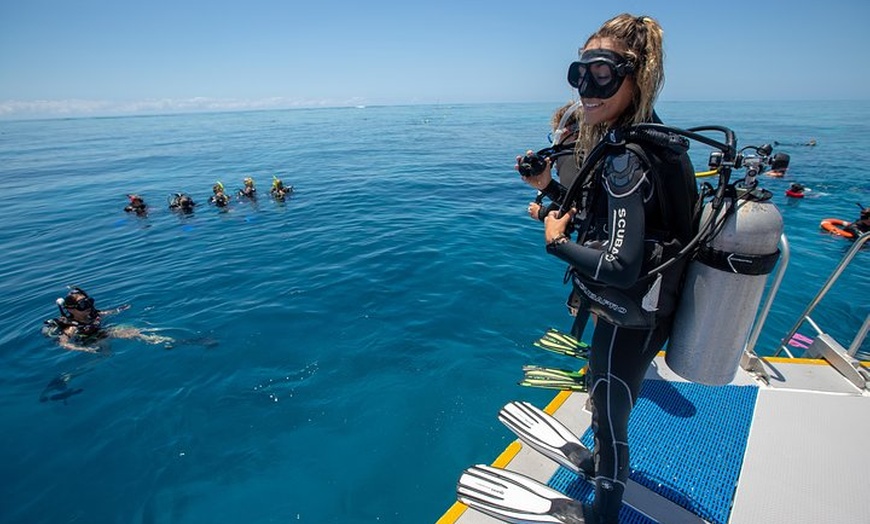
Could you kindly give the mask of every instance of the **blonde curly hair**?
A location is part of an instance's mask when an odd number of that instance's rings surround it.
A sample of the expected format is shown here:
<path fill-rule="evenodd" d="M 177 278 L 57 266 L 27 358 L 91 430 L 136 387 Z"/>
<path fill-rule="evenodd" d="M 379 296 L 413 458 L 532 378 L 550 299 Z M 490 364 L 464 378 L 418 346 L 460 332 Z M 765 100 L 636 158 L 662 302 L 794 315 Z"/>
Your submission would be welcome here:
<path fill-rule="evenodd" d="M 610 39 L 619 43 L 624 48 L 619 50 L 635 67 L 632 75 L 635 85 L 632 104 L 626 112 L 612 126 L 617 127 L 651 121 L 655 102 L 664 84 L 664 71 L 663 30 L 656 20 L 647 16 L 635 16 L 623 13 L 607 21 L 585 41 L 584 48 L 593 40 Z M 609 127 L 605 122 L 593 126 L 581 124 L 578 148 L 585 152 L 590 151 L 600 140 Z"/>

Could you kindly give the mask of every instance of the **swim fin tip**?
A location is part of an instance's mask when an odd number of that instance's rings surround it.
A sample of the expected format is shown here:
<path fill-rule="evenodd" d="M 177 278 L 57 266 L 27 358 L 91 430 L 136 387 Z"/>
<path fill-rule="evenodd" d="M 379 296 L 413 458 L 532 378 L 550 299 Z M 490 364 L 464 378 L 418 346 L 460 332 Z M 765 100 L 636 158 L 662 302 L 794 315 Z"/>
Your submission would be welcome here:
<path fill-rule="evenodd" d="M 582 524 L 586 522 L 583 505 L 560 492 L 524 475 L 514 472 L 483 465 L 468 467 L 460 477 L 457 486 L 457 499 L 467 506 L 504 522 L 519 524 L 551 523 L 556 524 Z"/>
<path fill-rule="evenodd" d="M 559 464 L 576 473 L 589 479 L 594 478 L 594 464 L 592 452 L 581 443 L 578 437 L 554 417 L 533 405 L 527 402 L 514 401 L 507 404 L 500 411 L 498 417 L 523 443 Z"/>

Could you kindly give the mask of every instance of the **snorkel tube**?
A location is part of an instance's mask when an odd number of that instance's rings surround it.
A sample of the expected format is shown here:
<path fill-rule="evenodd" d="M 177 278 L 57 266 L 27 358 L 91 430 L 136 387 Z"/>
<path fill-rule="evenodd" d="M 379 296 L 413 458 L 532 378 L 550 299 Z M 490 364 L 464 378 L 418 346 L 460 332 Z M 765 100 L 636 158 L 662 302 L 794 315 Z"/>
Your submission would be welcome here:
<path fill-rule="evenodd" d="M 58 307 L 61 316 L 65 318 L 69 318 L 69 314 L 65 309 L 64 304 L 65 306 L 65 302 L 63 298 L 57 298 L 55 302 Z"/>
<path fill-rule="evenodd" d="M 562 142 L 566 134 L 568 123 L 573 116 L 576 120 L 577 112 L 582 106 L 582 101 L 578 100 L 568 107 L 561 117 L 557 127 L 551 134 L 550 145 L 533 153 L 526 154 L 518 161 L 517 168 L 522 177 L 536 176 L 544 171 L 547 166 L 547 159 L 554 160 L 558 157 L 573 153 L 574 147 L 574 143 L 566 144 Z"/>
<path fill-rule="evenodd" d="M 582 100 L 578 100 L 565 111 L 552 135 L 551 146 L 552 149 L 560 145 L 569 120 L 573 117 L 577 118 L 576 114 L 582 107 Z"/>

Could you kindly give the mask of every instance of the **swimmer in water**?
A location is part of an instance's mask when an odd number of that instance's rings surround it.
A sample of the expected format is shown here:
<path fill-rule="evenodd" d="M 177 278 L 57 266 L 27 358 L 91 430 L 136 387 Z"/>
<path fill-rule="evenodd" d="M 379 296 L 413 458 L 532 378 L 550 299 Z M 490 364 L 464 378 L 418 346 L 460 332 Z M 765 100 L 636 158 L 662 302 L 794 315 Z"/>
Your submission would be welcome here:
<path fill-rule="evenodd" d="M 270 190 L 271 195 L 277 200 L 283 202 L 288 195 L 292 194 L 294 190 L 293 186 L 284 186 L 283 181 L 273 174 L 272 186 Z"/>
<path fill-rule="evenodd" d="M 138 329 L 130 327 L 114 326 L 103 326 L 103 318 L 129 309 L 130 305 L 123 305 L 113 309 L 105 310 L 96 309 L 94 299 L 79 287 L 72 287 L 65 298 L 58 298 L 56 302 L 61 316 L 44 321 L 43 333 L 47 336 L 55 338 L 63 349 L 95 353 L 99 351 L 98 342 L 104 339 L 112 338 L 141 340 L 151 344 L 172 344 L 173 338 L 145 333 Z"/>
<path fill-rule="evenodd" d="M 251 177 L 247 177 L 243 179 L 244 187 L 238 191 L 238 196 L 247 198 L 252 199 L 256 199 L 256 189 L 254 186 L 254 182 Z"/>
<path fill-rule="evenodd" d="M 209 203 L 211 203 L 218 207 L 225 207 L 229 204 L 230 198 L 225 192 L 224 185 L 218 180 L 213 187 L 213 196 L 209 198 Z"/>
<path fill-rule="evenodd" d="M 184 213 L 192 213 L 196 204 L 190 196 L 184 193 L 175 193 L 170 199 L 169 206 L 170 210 L 177 211 Z"/>
<path fill-rule="evenodd" d="M 127 196 L 130 202 L 124 209 L 124 211 L 130 213 L 134 213 L 138 216 L 147 216 L 147 206 L 144 201 L 139 195 L 133 194 L 128 194 Z"/>

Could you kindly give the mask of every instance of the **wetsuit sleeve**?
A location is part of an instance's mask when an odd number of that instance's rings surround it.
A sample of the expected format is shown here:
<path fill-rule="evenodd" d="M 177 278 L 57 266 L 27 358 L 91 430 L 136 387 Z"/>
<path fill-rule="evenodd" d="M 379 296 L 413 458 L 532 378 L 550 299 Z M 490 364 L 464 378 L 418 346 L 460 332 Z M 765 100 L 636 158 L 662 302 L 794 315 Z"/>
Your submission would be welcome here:
<path fill-rule="evenodd" d="M 603 243 L 599 242 L 582 245 L 570 242 L 548 246 L 548 251 L 571 265 L 583 275 L 595 281 L 621 288 L 627 288 L 633 285 L 639 277 L 643 262 L 645 222 L 644 199 L 649 196 L 650 185 L 646 177 L 644 166 L 639 157 L 629 150 L 621 154 L 609 157 L 605 160 L 604 175 L 604 186 L 608 199 L 608 239 Z"/>
<path fill-rule="evenodd" d="M 553 179 L 551 179 L 550 183 L 541 191 L 547 198 L 558 205 L 561 205 L 567 190 L 560 183 Z"/>
<path fill-rule="evenodd" d="M 539 210 L 537 219 L 542 222 L 543 222 L 548 214 L 553 211 L 557 211 L 560 209 L 560 205 L 551 202 L 548 206 L 541 206 Z"/>
<path fill-rule="evenodd" d="M 538 212 L 537 220 L 543 222 L 545 217 L 552 211 L 559 209 L 567 191 L 565 187 L 552 178 L 548 185 L 540 192 L 538 197 L 536 200 L 541 206 Z M 552 202 L 546 206 L 542 205 L 543 197 L 547 198 Z"/>

